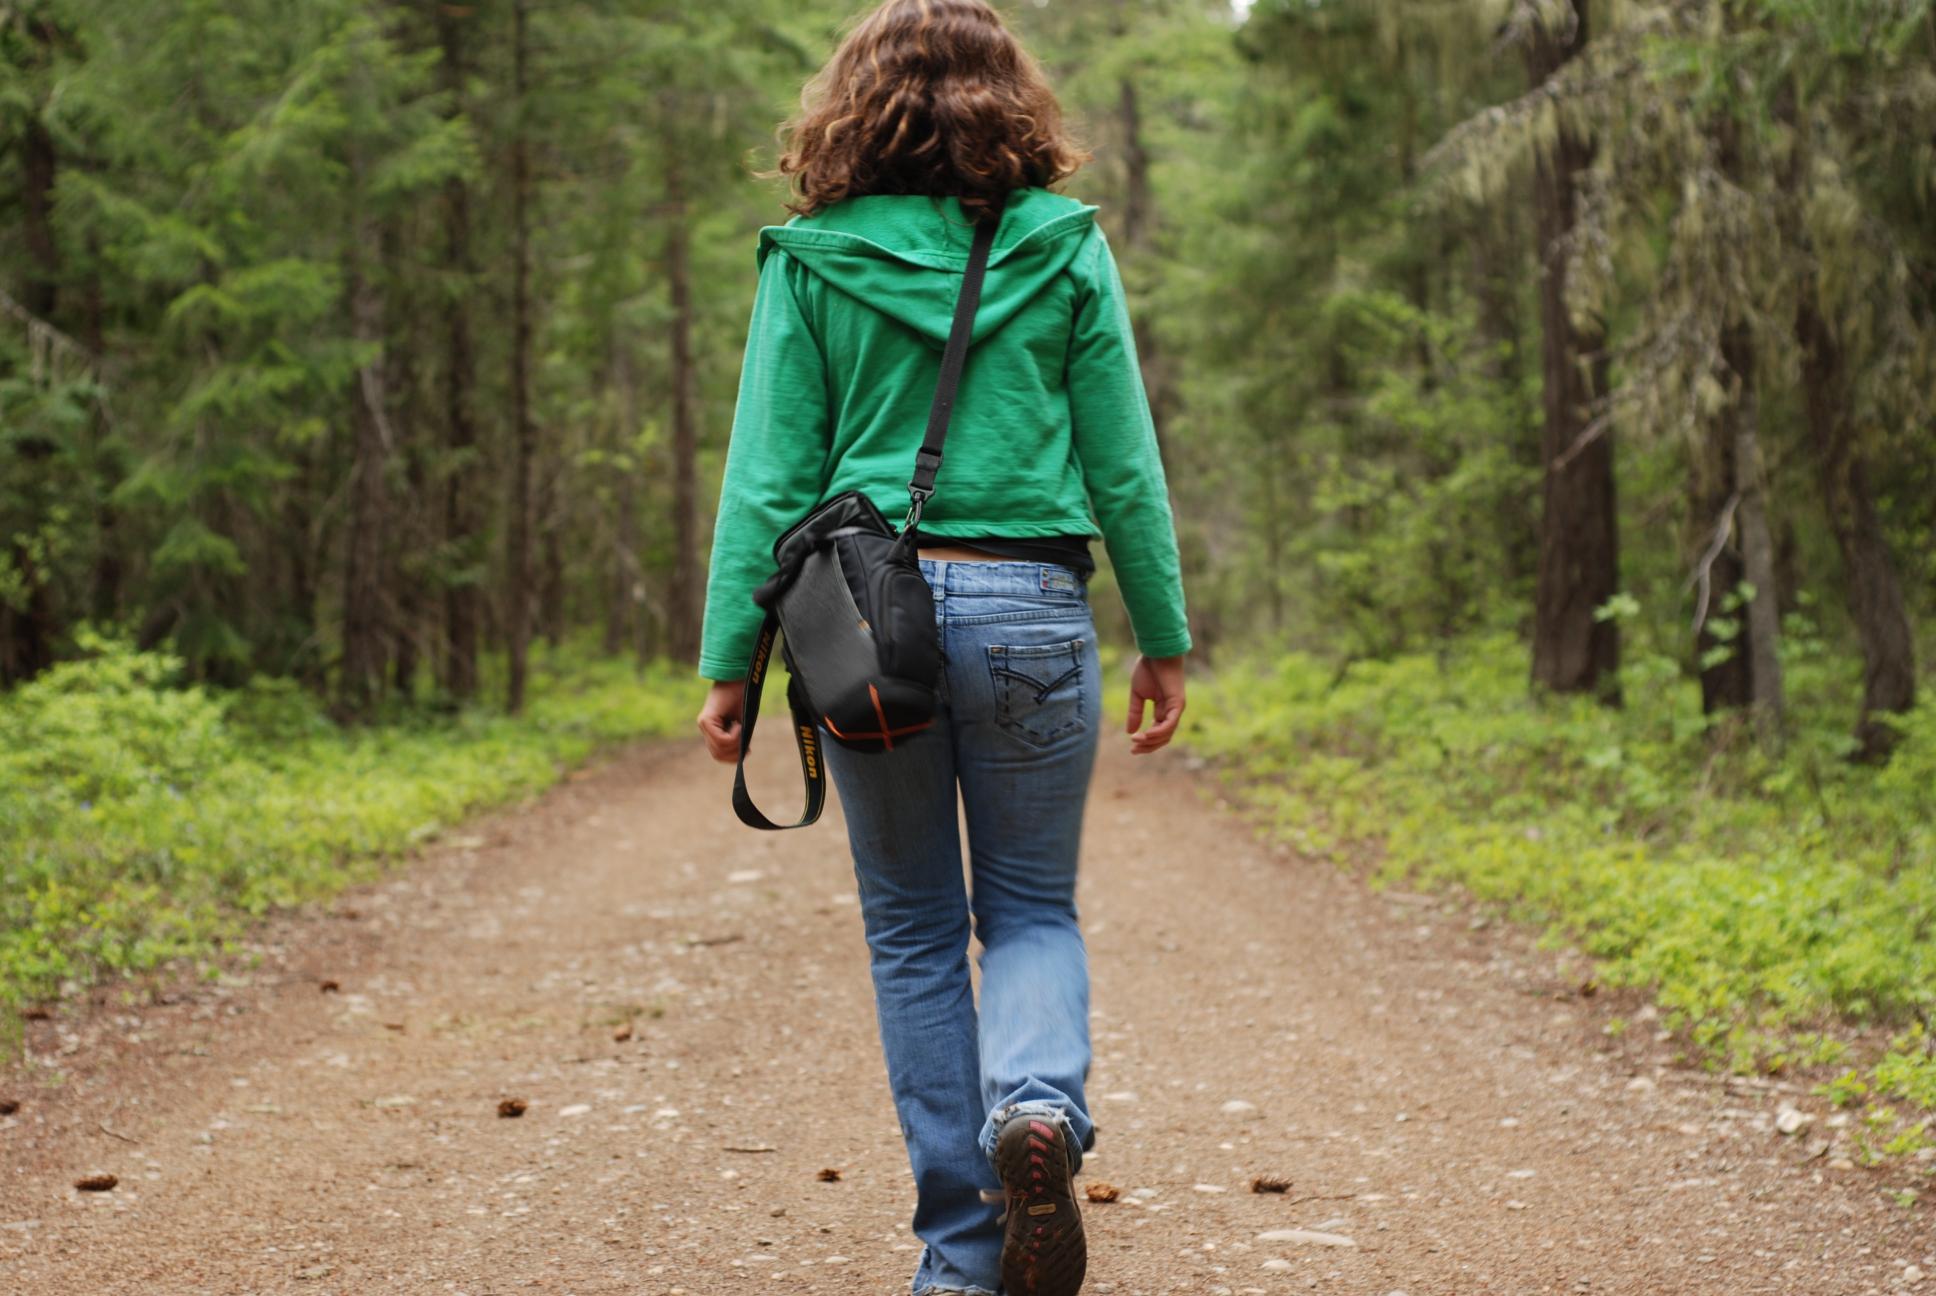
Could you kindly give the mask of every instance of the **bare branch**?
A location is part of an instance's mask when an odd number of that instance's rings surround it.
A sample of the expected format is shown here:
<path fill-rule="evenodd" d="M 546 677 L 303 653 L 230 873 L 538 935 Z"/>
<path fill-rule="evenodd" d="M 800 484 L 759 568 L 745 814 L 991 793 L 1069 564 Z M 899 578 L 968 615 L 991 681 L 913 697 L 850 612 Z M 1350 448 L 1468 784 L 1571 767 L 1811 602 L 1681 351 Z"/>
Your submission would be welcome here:
<path fill-rule="evenodd" d="M 1558 472 L 1564 471 L 1576 457 L 1606 433 L 1612 425 L 1614 412 L 1609 401 L 1606 408 L 1586 426 L 1564 452 L 1554 459 L 1551 471 Z"/>
<path fill-rule="evenodd" d="M 1692 625 L 1693 632 L 1698 634 L 1705 623 L 1711 600 L 1711 567 L 1724 547 L 1732 529 L 1734 514 L 1742 499 L 1738 490 L 1730 496 L 1723 509 L 1710 543 L 1698 562 L 1695 573 L 1689 582 L 1690 586 L 1698 588 L 1697 606 Z"/>
<path fill-rule="evenodd" d="M 100 357 L 84 345 L 30 311 L 4 290 L 0 288 L 0 312 L 12 317 L 25 325 L 34 341 L 48 344 L 54 349 L 80 357 L 91 369 L 99 364 Z"/>

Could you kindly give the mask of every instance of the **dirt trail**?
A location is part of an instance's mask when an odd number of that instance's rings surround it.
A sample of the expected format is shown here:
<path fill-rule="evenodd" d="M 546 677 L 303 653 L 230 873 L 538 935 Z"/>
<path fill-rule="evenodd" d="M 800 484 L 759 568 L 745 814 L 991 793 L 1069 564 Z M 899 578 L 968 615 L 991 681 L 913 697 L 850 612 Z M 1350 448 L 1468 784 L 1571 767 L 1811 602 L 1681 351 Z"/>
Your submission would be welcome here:
<path fill-rule="evenodd" d="M 254 973 L 133 1012 L 110 1007 L 29 1029 L 33 1050 L 65 1083 L 0 1077 L 21 1111 L 0 1123 L 0 1291 L 8 1296 L 223 1293 L 897 1293 L 912 1269 L 911 1192 L 875 1038 L 859 921 L 836 817 L 809 833 L 755 835 L 726 811 L 727 775 L 684 745 L 643 749 L 581 776 L 529 808 L 493 817 L 326 914 L 271 924 Z M 1101 1138 L 1086 1177 L 1120 1185 L 1123 1201 L 1089 1208 L 1095 1293 L 1853 1293 L 1897 1291 L 1936 1266 L 1927 1213 L 1886 1203 L 1887 1173 L 1841 1169 L 1769 1129 L 1776 1095 L 1672 1068 L 1644 1028 L 1611 1042 L 1602 1001 L 1570 999 L 1552 958 L 1437 901 L 1376 895 L 1328 867 L 1274 855 L 1174 760 L 1131 761 L 1108 743 L 1092 804 L 1082 896 L 1096 980 L 1094 1100 Z M 777 803 L 791 785 L 785 744 L 772 744 L 759 771 Z M 73 1180 L 96 1169 L 120 1177 L 113 1192 L 77 1193 Z M 1350 1238 L 1352 1246 L 1263 1237 L 1291 1228 Z M 1252 1194 L 1258 1173 L 1291 1178 L 1286 1196 Z M 522 1119 L 497 1116 L 507 1096 L 529 1103 Z"/>

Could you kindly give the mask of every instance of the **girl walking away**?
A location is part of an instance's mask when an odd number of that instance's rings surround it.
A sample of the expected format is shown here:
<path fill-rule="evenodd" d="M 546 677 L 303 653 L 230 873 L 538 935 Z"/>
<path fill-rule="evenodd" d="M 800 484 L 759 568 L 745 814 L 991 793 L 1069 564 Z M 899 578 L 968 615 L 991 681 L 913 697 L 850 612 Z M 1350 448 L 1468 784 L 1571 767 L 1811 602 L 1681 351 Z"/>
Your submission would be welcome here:
<path fill-rule="evenodd" d="M 887 1071 L 919 1194 L 912 1226 L 925 1245 L 912 1283 L 915 1294 L 1070 1296 L 1081 1287 L 1087 1256 L 1072 1180 L 1096 1135 L 1084 1087 L 1090 1063 L 1088 969 L 1074 898 L 1081 821 L 1101 726 L 1100 668 L 1087 591 L 1093 538 L 1104 540 L 1137 638 L 1126 727 L 1132 752 L 1150 754 L 1171 740 L 1184 707 L 1183 657 L 1190 645 L 1166 488 L 1117 268 L 1091 207 L 1050 191 L 1086 159 L 1063 134 L 1058 106 L 1036 63 L 982 0 L 890 0 L 860 21 L 807 91 L 779 166 L 794 182 L 793 219 L 760 232 L 757 290 L 712 551 L 700 672 L 714 682 L 698 724 L 718 760 L 739 758 L 745 676 L 763 617 L 751 594 L 774 573 L 773 541 L 826 499 L 856 489 L 891 517 L 908 508 L 908 483 L 977 227 L 992 222 L 993 238 L 943 461 L 918 529 L 919 567 L 931 588 L 943 662 L 935 720 L 874 754 L 820 745 L 843 806 L 859 888 Z M 968 960 L 971 935 L 980 942 L 981 996 L 977 1009 Z M 966 817 L 969 879 L 962 868 L 957 805 Z"/>

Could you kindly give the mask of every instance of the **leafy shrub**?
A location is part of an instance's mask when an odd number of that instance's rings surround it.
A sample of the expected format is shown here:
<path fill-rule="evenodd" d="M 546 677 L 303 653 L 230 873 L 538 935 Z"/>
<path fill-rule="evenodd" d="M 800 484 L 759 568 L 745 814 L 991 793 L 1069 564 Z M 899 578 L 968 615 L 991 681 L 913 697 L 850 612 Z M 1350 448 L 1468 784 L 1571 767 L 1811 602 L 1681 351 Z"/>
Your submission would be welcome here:
<path fill-rule="evenodd" d="M 1627 667 L 1625 711 L 1529 693 L 1520 645 L 1508 637 L 1470 641 L 1442 659 L 1411 656 L 1338 668 L 1302 654 L 1228 670 L 1201 692 L 1186 741 L 1226 763 L 1242 797 L 1266 811 L 1273 830 L 1310 854 L 1334 854 L 1348 842 L 1382 845 L 1381 880 L 1459 886 L 1521 918 L 1543 923 L 1596 958 L 1607 983 L 1648 987 L 1702 1055 L 1728 1067 L 1776 1070 L 1834 1060 L 1841 1048 L 1822 1031 L 1838 1018 L 1860 1024 L 1908 1023 L 1936 1008 L 1936 837 L 1929 790 L 1936 785 L 1936 709 L 1906 717 L 1899 758 L 1882 772 L 1848 764 L 1842 663 L 1814 659 L 1804 634 L 1790 672 L 1794 731 L 1784 756 L 1773 758 L 1711 726 L 1675 662 L 1645 656 Z M 1936 1063 L 1901 1040 L 1869 1079 L 1892 1097 L 1927 1106 L 1936 1100 Z"/>
<path fill-rule="evenodd" d="M 565 652 L 539 665 L 527 714 L 517 719 L 480 711 L 362 730 L 330 726 L 308 697 L 285 685 L 256 685 L 225 697 L 174 685 L 174 661 L 96 639 L 88 658 L 57 667 L 0 701 L 0 1026 L 21 1003 L 54 995 L 62 986 L 210 953 L 249 916 L 328 895 L 474 810 L 541 788 L 603 744 L 683 728 L 696 707 L 696 682 L 684 671 L 659 665 L 641 675 L 628 665 Z"/>
<path fill-rule="evenodd" d="M 223 729 L 221 706 L 199 688 L 172 688 L 181 663 L 163 654 L 141 652 L 94 637 L 83 637 L 88 656 L 57 665 L 15 690 L 0 708 L 0 787 L 70 804 L 126 796 L 154 786 L 181 786 L 233 756 L 233 747 Z"/>

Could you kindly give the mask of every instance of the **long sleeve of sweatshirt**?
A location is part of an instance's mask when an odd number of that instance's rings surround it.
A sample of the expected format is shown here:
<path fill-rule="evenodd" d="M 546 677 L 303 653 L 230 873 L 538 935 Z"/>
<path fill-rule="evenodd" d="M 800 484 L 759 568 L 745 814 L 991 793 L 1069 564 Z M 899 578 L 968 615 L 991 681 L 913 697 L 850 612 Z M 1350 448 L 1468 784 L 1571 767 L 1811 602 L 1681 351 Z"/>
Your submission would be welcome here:
<path fill-rule="evenodd" d="M 1066 386 L 1071 410 L 1073 448 L 1142 653 L 1153 658 L 1187 653 L 1191 646 L 1166 479 L 1138 359 L 1122 281 L 1106 239 L 1097 231 L 1077 268 L 1078 292 L 1069 350 Z"/>

